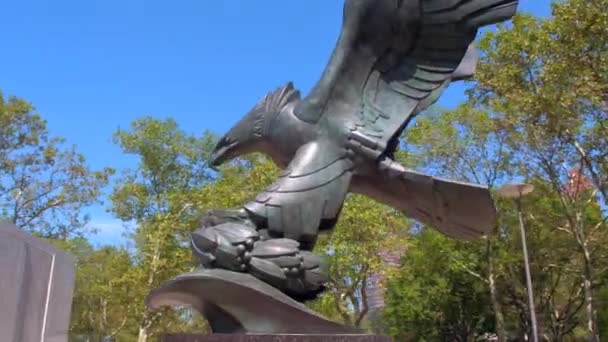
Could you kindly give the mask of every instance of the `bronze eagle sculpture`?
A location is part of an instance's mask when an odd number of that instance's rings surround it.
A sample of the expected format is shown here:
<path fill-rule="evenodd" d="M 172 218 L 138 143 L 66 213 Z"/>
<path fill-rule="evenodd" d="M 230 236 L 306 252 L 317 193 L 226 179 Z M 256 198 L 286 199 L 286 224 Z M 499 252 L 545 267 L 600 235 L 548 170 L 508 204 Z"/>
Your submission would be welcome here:
<path fill-rule="evenodd" d="M 204 227 L 192 234 L 192 247 L 204 267 L 246 272 L 275 287 L 297 300 L 313 299 L 324 287 L 327 277 L 322 260 L 311 252 L 320 231 L 334 228 L 348 192 L 363 194 L 402 211 L 406 215 L 453 238 L 473 239 L 489 233 L 496 221 L 495 207 L 487 187 L 431 177 L 405 168 L 393 159 L 403 132 L 416 116 L 435 102 L 451 82 L 467 79 L 473 75 L 478 58 L 474 43 L 478 28 L 510 19 L 516 12 L 518 0 L 345 0 L 342 31 L 326 69 L 308 96 L 302 98 L 291 83 L 268 94 L 221 139 L 214 151 L 211 162 L 214 167 L 249 152 L 266 153 L 284 171 L 269 188 L 239 210 L 218 210 L 210 212 L 204 221 Z"/>

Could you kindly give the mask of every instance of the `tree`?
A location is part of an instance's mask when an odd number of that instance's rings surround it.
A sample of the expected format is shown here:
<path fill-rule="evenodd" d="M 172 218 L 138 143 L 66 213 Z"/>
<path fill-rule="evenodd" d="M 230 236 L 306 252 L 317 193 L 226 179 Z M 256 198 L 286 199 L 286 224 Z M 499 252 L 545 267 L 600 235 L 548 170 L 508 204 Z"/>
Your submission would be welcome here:
<path fill-rule="evenodd" d="M 33 106 L 25 100 L 14 97 L 4 98 L 0 92 L 0 217 L 9 220 L 21 228 L 44 237 L 65 239 L 69 237 L 83 235 L 86 231 L 85 226 L 89 218 L 83 214 L 83 209 L 98 202 L 102 190 L 114 172 L 109 167 L 99 171 L 88 169 L 84 156 L 76 151 L 75 147 L 66 147 L 64 139 L 50 136 L 46 123 L 34 110 Z"/>
<path fill-rule="evenodd" d="M 489 333 L 495 328 L 500 340 L 510 335 L 529 336 L 529 315 L 519 233 L 517 229 L 517 211 L 512 202 L 498 201 L 500 217 L 495 235 L 479 241 L 463 242 L 424 238 L 431 227 L 424 228 L 422 236 L 414 235 L 415 243 L 408 249 L 403 261 L 404 266 L 394 282 L 390 282 L 387 316 L 390 332 L 399 339 L 416 336 L 439 336 L 445 339 L 458 339 L 452 333 L 459 330 L 462 334 L 459 338 L 464 340 Z M 499 122 L 486 112 L 462 106 L 455 110 L 432 113 L 419 119 L 416 126 L 410 130 L 406 138 L 410 159 L 418 161 L 419 166 L 443 175 L 488 184 L 503 182 L 517 173 L 524 177 L 532 176 L 526 170 L 508 162 L 520 157 L 509 143 L 510 133 L 500 128 Z M 558 196 L 550 191 L 551 187 L 546 181 L 532 178 L 538 190 L 524 202 L 529 233 L 528 238 L 541 323 L 547 339 L 558 341 L 573 333 L 579 324 L 579 317 L 584 299 L 580 292 L 580 258 L 570 252 L 576 246 L 570 237 L 556 233 L 566 222 Z M 480 311 L 469 311 L 466 315 L 479 318 L 478 325 L 457 316 L 449 308 L 458 301 L 467 302 L 471 300 L 472 291 L 480 291 L 475 298 L 488 300 L 491 305 L 472 306 Z M 596 224 L 602 220 L 599 206 L 588 205 L 585 213 L 586 221 Z M 582 200 L 588 199 L 589 192 L 571 182 L 563 186 Z M 430 266 L 423 272 L 418 252 L 430 259 L 440 257 L 442 263 L 436 267 Z M 421 286 L 429 282 L 443 284 L 448 287 L 437 289 L 434 284 Z M 486 322 L 488 315 L 492 307 L 494 322 Z M 414 276 L 413 272 L 422 272 L 423 276 Z M 405 320 L 411 320 L 412 324 L 400 324 Z M 428 327 L 451 327 L 434 330 Z M 446 296 L 440 289 L 451 294 Z"/>
<path fill-rule="evenodd" d="M 600 291 L 599 297 L 599 302 L 604 304 L 598 311 L 598 324 L 599 328 L 600 336 L 606 336 L 608 333 L 608 305 L 605 304 L 608 303 L 608 287 L 604 286 Z"/>
<path fill-rule="evenodd" d="M 415 126 L 406 131 L 404 139 L 407 156 L 417 167 L 442 176 L 473 183 L 486 185 L 492 188 L 513 177 L 517 170 L 509 163 L 515 152 L 508 144 L 509 132 L 501 128 L 491 112 L 465 105 L 462 105 L 452 111 L 434 108 L 417 119 Z M 480 271 L 469 271 L 469 275 L 475 277 L 487 286 L 489 292 L 494 313 L 496 331 L 499 341 L 506 341 L 506 334 L 504 316 L 496 285 L 498 276 L 496 261 L 497 245 L 501 243 L 500 236 L 492 236 L 478 244 L 458 245 L 467 248 L 476 248 L 481 262 L 486 264 Z M 460 266 L 464 268 L 466 264 L 461 262 Z"/>
<path fill-rule="evenodd" d="M 106 246 L 99 248 L 94 247 L 85 239 L 79 238 L 77 239 L 55 241 L 56 245 L 68 251 L 76 260 L 77 275 L 71 316 L 70 333 L 73 338 L 83 337 L 88 339 L 93 338 L 100 340 L 106 339 L 131 340 L 136 337 L 136 332 L 133 328 L 133 318 L 125 313 L 125 309 L 131 305 L 134 284 L 130 283 L 128 276 L 134 266 L 131 257 L 126 249 L 121 247 Z"/>
<path fill-rule="evenodd" d="M 582 259 L 580 254 L 572 253 L 578 246 L 569 236 L 560 232 L 561 227 L 567 223 L 559 198 L 551 190 L 551 185 L 545 181 L 532 178 L 526 182 L 533 184 L 536 190 L 522 200 L 523 216 L 527 232 L 527 240 L 536 306 L 536 311 L 541 335 L 547 340 L 560 341 L 566 338 L 579 337 L 577 329 L 580 325 L 584 298 L 582 291 L 580 274 Z M 517 205 L 512 201 L 499 201 L 500 215 L 500 234 L 503 238 L 500 247 L 501 257 L 496 261 L 501 274 L 498 287 L 503 307 L 508 309 L 507 316 L 511 322 L 509 330 L 522 338 L 531 334 L 529 306 L 527 302 L 524 266 L 521 254 L 521 238 L 518 229 L 518 214 Z M 587 208 L 586 213 L 590 221 L 597 220 L 598 206 Z"/>
<path fill-rule="evenodd" d="M 440 115 L 421 116 L 406 137 L 408 151 L 423 167 L 443 175 L 496 186 L 515 178 L 536 184 L 537 192 L 525 202 L 535 291 L 543 335 L 550 340 L 561 340 L 567 336 L 580 337 L 581 314 L 585 313 L 586 329 L 589 340 L 599 340 L 595 293 L 603 285 L 606 271 L 606 157 L 606 53 L 606 1 L 585 1 L 571 0 L 553 5 L 554 17 L 545 21 L 521 14 L 515 18 L 512 27 L 504 26 L 486 36 L 479 45 L 482 57 L 467 105 Z M 481 244 L 476 248 L 477 261 L 470 263 L 454 260 L 468 274 L 489 286 L 499 340 L 509 335 L 529 336 L 528 315 L 517 231 L 511 228 L 515 226 L 516 212 L 512 203 L 500 202 L 500 222 L 494 236 L 486 240 L 486 254 Z M 475 244 L 457 244 L 455 253 L 463 250 L 475 251 Z M 436 314 L 446 315 L 446 311 L 440 310 Z"/>
<path fill-rule="evenodd" d="M 371 276 L 377 273 L 389 273 L 385 262 L 382 257 L 383 252 L 392 251 L 403 251 L 406 247 L 409 234 L 409 221 L 400 213 L 392 209 L 360 195 L 350 195 L 346 201 L 339 221 L 334 231 L 329 234 L 322 235 L 315 249 L 317 253 L 324 255 L 330 265 L 329 272 L 330 280 L 327 292 L 311 306 L 326 316 L 342 320 L 345 324 L 360 327 L 364 324 L 370 309 L 369 301 L 368 286 Z"/>
<path fill-rule="evenodd" d="M 486 36 L 480 45 L 483 55 L 477 78 L 476 86 L 472 92 L 475 102 L 503 116 L 502 125 L 512 132 L 510 144 L 522 153 L 521 165 L 531 177 L 551 184 L 551 190 L 559 199 L 566 223 L 560 230 L 574 241 L 583 261 L 580 266 L 589 339 L 599 341 L 594 289 L 599 278 L 602 261 L 594 259 L 606 245 L 603 239 L 606 217 L 590 223 L 584 217 L 589 205 L 596 203 L 598 196 L 606 203 L 606 154 L 607 148 L 605 136 L 607 71 L 606 42 L 608 1 L 603 0 L 591 1 L 572 0 L 552 5 L 554 18 L 543 21 L 522 14 L 513 20 L 513 28 L 503 28 Z M 564 186 L 567 181 L 568 171 L 578 166 L 590 178 L 594 188 L 586 198 L 571 195 Z"/>
<path fill-rule="evenodd" d="M 144 304 L 147 294 L 162 282 L 190 269 L 192 265 L 188 245 L 189 233 L 196 228 L 196 222 L 193 218 L 193 203 L 184 202 L 184 195 L 204 187 L 212 178 L 206 163 L 215 138 L 208 132 L 201 137 L 188 135 L 179 129 L 176 122 L 170 119 L 162 120 L 146 117 L 133 122 L 130 131 L 118 130 L 114 136 L 114 141 L 128 154 L 137 156 L 140 161 L 136 170 L 126 170 L 124 176 L 116 185 L 111 197 L 112 203 L 111 210 L 120 220 L 136 222 L 137 227 L 133 237 L 136 248 L 134 259 L 135 266 L 128 276 L 130 282 L 134 284 L 131 304 L 126 307 L 126 312 L 137 321 L 138 341 L 145 342 L 154 331 L 166 332 L 176 327 L 176 321 L 180 321 L 180 312 L 168 310 L 157 312 L 149 312 Z"/>
<path fill-rule="evenodd" d="M 214 209 L 230 209 L 239 208 L 248 201 L 249 201 L 271 184 L 279 174 L 280 171 L 274 163 L 269 159 L 259 154 L 253 154 L 238 159 L 226 166 L 222 166 L 218 175 L 213 181 L 201 189 L 197 189 L 187 196 L 200 216 L 207 210 Z"/>
<path fill-rule="evenodd" d="M 470 273 L 475 272 L 478 267 L 478 256 L 476 251 L 465 246 L 457 246 L 464 243 L 446 237 L 432 230 L 423 230 L 421 233 L 414 235 L 399 273 L 389 281 L 385 318 L 389 334 L 399 341 L 433 341 L 437 340 L 456 341 L 473 341 L 494 330 L 494 322 L 491 310 L 490 294 L 487 290 L 481 275 L 472 277 Z"/>

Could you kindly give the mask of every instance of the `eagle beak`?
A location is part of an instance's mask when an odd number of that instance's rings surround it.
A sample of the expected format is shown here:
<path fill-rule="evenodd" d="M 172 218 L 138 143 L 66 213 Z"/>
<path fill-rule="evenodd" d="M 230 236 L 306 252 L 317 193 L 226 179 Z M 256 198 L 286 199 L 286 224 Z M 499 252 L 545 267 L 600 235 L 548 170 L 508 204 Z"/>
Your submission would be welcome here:
<path fill-rule="evenodd" d="M 224 136 L 218 143 L 215 147 L 211 155 L 209 162 L 209 166 L 214 169 L 221 165 L 227 161 L 233 158 L 234 153 L 239 142 L 231 139 L 226 136 Z"/>

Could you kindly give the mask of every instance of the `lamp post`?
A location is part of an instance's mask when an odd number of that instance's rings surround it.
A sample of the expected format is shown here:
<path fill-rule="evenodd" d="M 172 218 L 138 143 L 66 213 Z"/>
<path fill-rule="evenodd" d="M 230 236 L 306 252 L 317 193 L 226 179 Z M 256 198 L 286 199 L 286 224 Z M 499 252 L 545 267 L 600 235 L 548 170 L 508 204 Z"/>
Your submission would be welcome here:
<path fill-rule="evenodd" d="M 523 218 L 522 204 L 521 201 L 522 197 L 529 194 L 534 191 L 534 186 L 527 184 L 511 184 L 505 186 L 498 191 L 499 196 L 506 198 L 515 199 L 517 206 L 521 237 L 522 246 L 525 268 L 530 317 L 533 337 L 531 341 L 538 342 L 538 332 L 535 308 L 531 274 L 527 246 L 526 233 Z"/>

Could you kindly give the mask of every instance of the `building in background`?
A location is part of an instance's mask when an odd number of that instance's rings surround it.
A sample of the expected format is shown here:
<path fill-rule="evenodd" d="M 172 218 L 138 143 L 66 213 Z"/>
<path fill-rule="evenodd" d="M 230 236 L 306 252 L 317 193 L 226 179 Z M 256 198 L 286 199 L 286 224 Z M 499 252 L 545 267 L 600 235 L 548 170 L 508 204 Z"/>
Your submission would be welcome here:
<path fill-rule="evenodd" d="M 399 268 L 401 265 L 401 258 L 404 254 L 404 250 L 399 250 L 395 251 L 389 251 L 381 252 L 380 256 L 385 264 L 383 268 L 383 272 L 378 272 L 371 275 L 366 285 L 369 310 L 368 317 L 374 327 L 378 327 L 376 323 L 380 317 L 385 305 L 385 289 L 386 271 L 392 268 Z"/>
<path fill-rule="evenodd" d="M 568 179 L 564 186 L 565 190 L 572 198 L 576 198 L 580 193 L 588 190 L 592 188 L 591 182 L 584 176 L 580 168 L 572 169 L 568 174 Z"/>

